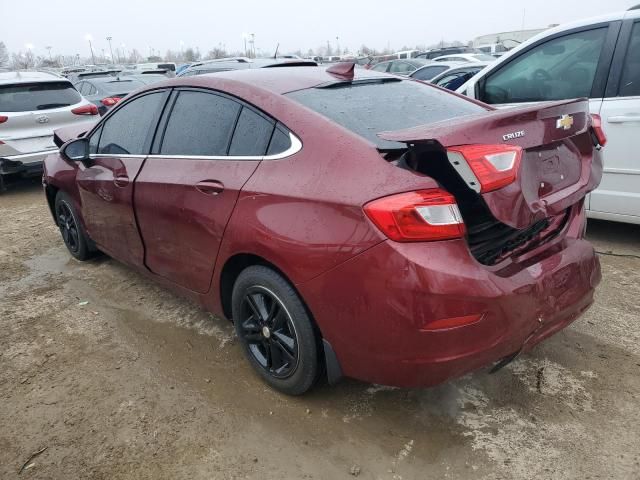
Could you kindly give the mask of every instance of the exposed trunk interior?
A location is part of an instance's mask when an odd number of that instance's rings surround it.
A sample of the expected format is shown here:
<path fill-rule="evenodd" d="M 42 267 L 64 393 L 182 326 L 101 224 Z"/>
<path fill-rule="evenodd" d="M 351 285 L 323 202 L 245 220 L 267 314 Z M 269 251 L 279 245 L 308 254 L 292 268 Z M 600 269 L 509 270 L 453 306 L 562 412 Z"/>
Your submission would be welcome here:
<path fill-rule="evenodd" d="M 522 229 L 516 229 L 497 220 L 492 214 L 482 196 L 470 188 L 449 163 L 445 151 L 437 142 L 416 145 L 406 151 L 386 154 L 386 159 L 400 168 L 404 168 L 416 171 L 434 179 L 446 190 L 455 196 L 467 230 L 467 240 L 471 253 L 481 263 L 488 266 L 493 265 L 513 254 L 526 252 L 556 236 L 565 224 L 568 213 L 540 220 Z"/>

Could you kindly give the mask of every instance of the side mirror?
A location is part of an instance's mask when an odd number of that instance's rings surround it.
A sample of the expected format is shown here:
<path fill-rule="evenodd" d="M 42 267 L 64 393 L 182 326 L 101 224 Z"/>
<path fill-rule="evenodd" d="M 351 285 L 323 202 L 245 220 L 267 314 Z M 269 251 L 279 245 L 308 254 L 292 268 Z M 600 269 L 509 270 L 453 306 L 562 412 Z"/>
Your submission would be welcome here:
<path fill-rule="evenodd" d="M 79 161 L 84 162 L 89 160 L 89 140 L 86 138 L 78 138 L 73 140 L 72 140 L 63 145 L 60 151 L 63 156 L 72 161 Z"/>

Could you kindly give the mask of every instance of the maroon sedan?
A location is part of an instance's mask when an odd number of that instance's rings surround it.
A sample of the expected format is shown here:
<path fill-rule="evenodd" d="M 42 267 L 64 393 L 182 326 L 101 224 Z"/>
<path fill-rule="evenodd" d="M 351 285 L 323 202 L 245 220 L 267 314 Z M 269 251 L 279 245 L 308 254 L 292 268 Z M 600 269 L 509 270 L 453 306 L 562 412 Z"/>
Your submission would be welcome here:
<path fill-rule="evenodd" d="M 304 393 L 322 376 L 333 382 L 343 375 L 375 383 L 402 386 L 430 386 L 495 362 L 504 362 L 568 325 L 590 306 L 601 273 L 593 248 L 585 239 L 584 196 L 598 185 L 602 170 L 600 148 L 606 142 L 597 117 L 589 116 L 587 100 L 557 102 L 500 111 L 430 85 L 338 64 L 329 68 L 301 67 L 239 71 L 169 80 L 137 91 L 118 104 L 90 132 L 57 131 L 60 153 L 46 158 L 44 181 L 47 200 L 69 252 L 80 261 L 99 250 L 197 301 L 207 310 L 232 320 L 250 363 L 270 386 L 290 394 Z"/>

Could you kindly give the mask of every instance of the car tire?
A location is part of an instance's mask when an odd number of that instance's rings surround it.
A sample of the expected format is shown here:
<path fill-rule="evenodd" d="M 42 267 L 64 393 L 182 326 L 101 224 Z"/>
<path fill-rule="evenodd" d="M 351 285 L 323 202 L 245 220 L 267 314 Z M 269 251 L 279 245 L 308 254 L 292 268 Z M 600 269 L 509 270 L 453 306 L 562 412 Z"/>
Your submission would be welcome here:
<path fill-rule="evenodd" d="M 78 260 L 83 261 L 87 260 L 93 256 L 94 252 L 90 247 L 90 241 L 82 225 L 79 221 L 79 216 L 74 206 L 70 196 L 64 192 L 59 191 L 55 197 L 54 208 L 56 222 L 61 233 L 65 245 L 72 256 Z"/>
<path fill-rule="evenodd" d="M 241 272 L 234 285 L 232 295 L 232 313 L 236 332 L 245 354 L 252 366 L 265 382 L 278 391 L 290 395 L 301 395 L 310 389 L 315 383 L 319 375 L 319 337 L 316 333 L 313 322 L 301 298 L 286 279 L 270 268 L 263 266 L 251 266 Z"/>

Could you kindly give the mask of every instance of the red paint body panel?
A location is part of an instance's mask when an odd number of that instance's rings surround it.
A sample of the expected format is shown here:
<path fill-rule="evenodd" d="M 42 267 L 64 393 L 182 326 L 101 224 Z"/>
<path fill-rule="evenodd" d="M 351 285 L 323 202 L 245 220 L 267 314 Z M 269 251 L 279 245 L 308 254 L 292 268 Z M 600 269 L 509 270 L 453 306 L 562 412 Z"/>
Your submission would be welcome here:
<path fill-rule="evenodd" d="M 135 209 L 139 227 L 146 249 L 145 264 L 150 271 L 193 291 L 204 293 L 209 290 L 216 257 L 229 218 L 234 208 L 241 188 L 257 167 L 258 161 L 242 161 L 202 160 L 150 157 L 146 161 L 136 182 L 135 197 Z M 207 190 L 208 184 L 219 184 L 219 189 Z"/>
<path fill-rule="evenodd" d="M 90 167 L 79 164 L 76 178 L 79 194 L 82 215 L 86 229 L 92 239 L 102 250 L 125 263 L 135 266 L 142 264 L 144 256 L 144 248 L 137 228 L 133 204 L 134 181 L 139 172 L 144 160 L 143 158 L 126 158 L 100 157 L 93 160 Z"/>
<path fill-rule="evenodd" d="M 331 343 L 341 361 L 346 375 L 376 383 L 410 386 L 434 385 L 450 378 L 458 376 L 531 346 L 548 332 L 566 326 L 591 304 L 595 287 L 600 281 L 599 263 L 587 241 L 566 236 L 555 248 L 545 249 L 535 258 L 525 263 L 513 274 L 501 277 L 500 270 L 493 272 L 476 263 L 463 240 L 419 244 L 405 244 L 386 241 L 327 273 L 298 287 L 313 312 L 322 322 L 323 334 Z M 475 324 L 437 332 L 420 330 L 431 320 L 482 313 L 483 318 Z M 572 223 L 584 223 L 584 214 L 575 214 Z"/>
<path fill-rule="evenodd" d="M 457 120 L 433 128 L 421 127 L 391 134 L 405 141 L 415 134 L 418 142 L 430 135 L 443 145 L 464 144 L 465 137 L 479 143 L 502 143 L 495 138 L 525 125 L 532 132 L 517 183 L 483 196 L 496 218 L 510 225 L 528 225 L 539 216 L 568 211 L 568 221 L 553 239 L 531 250 L 502 258 L 498 264 L 487 268 L 474 258 L 465 239 L 401 244 L 388 240 L 366 216 L 361 207 L 371 200 L 398 193 L 440 187 L 433 178 L 387 163 L 371 143 L 281 94 L 337 80 L 322 69 L 304 67 L 230 72 L 171 80 L 144 89 L 185 86 L 216 89 L 245 100 L 287 126 L 302 142 L 302 150 L 279 160 L 183 160 L 175 158 L 98 159 L 91 169 L 53 154 L 45 160 L 45 185 L 66 191 L 72 198 L 92 239 L 114 257 L 200 303 L 215 314 L 222 315 L 221 274 L 228 261 L 237 255 L 252 254 L 274 265 L 294 284 L 309 308 L 324 338 L 332 344 L 345 375 L 377 383 L 406 386 L 432 385 L 474 369 L 531 346 L 571 322 L 591 304 L 600 275 L 599 264 L 591 246 L 583 240 L 585 219 L 582 206 L 584 195 L 598 183 L 601 171 L 600 155 L 589 142 L 582 102 L 547 106 L 546 116 L 576 113 L 575 131 L 554 138 L 535 107 L 517 117 L 487 107 L 487 115 Z M 435 332 L 427 328 L 431 322 L 448 318 L 482 316 L 472 324 Z M 541 178 L 549 179 L 552 189 L 540 192 L 530 187 Z M 364 70 L 354 70 L 355 78 L 385 75 Z M 117 186 L 114 178 L 128 176 L 130 184 Z M 203 181 L 206 193 L 196 188 Z"/>

